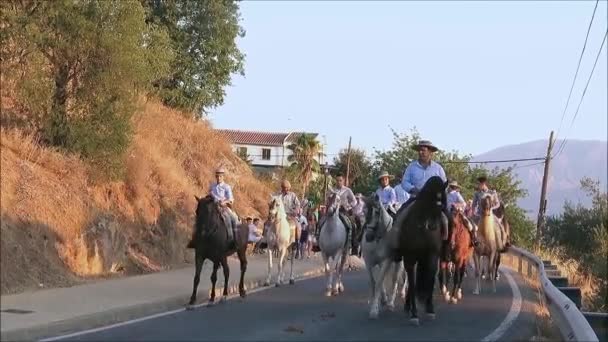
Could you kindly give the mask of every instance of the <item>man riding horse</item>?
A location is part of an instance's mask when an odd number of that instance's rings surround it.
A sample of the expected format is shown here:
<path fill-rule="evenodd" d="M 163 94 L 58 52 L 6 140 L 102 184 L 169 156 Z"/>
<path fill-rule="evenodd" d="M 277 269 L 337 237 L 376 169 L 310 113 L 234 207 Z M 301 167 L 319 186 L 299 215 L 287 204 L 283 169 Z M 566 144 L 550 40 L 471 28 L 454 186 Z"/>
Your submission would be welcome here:
<path fill-rule="evenodd" d="M 460 187 L 457 181 L 453 180 L 448 184 L 449 190 L 447 197 L 447 205 L 449 214 L 451 214 L 447 217 L 451 220 L 453 217 L 453 213 L 457 210 L 463 212 L 466 207 L 466 203 L 464 199 L 460 193 Z M 477 246 L 478 244 L 475 233 L 472 229 L 467 229 L 471 236 L 471 246 Z"/>
<path fill-rule="evenodd" d="M 505 247 L 509 247 L 510 243 L 508 240 L 507 231 L 506 233 L 503 220 L 504 218 L 504 211 L 497 215 L 496 213 L 501 207 L 501 202 L 497 192 L 494 190 L 489 188 L 487 176 L 484 175 L 477 178 L 478 182 L 478 190 L 475 192 L 472 204 L 473 219 L 475 223 L 478 223 L 482 214 L 481 202 L 484 197 L 489 196 L 491 199 L 492 206 L 491 209 L 495 215 L 499 222 L 500 232 L 505 243 Z"/>
<path fill-rule="evenodd" d="M 354 231 L 356 227 L 353 223 L 355 220 L 352 209 L 357 203 L 356 199 L 351 189 L 344 185 L 344 179 L 343 175 L 339 174 L 336 177 L 337 186 L 333 190 L 340 198 L 340 203 L 339 218 L 346 228 L 348 236 L 351 236 L 351 255 L 358 255 L 358 239 L 356 238 L 359 234 Z M 320 220 L 318 229 L 316 235 L 316 241 L 313 247 L 313 252 L 319 252 L 320 250 L 318 243 L 319 236 L 326 218 L 324 215 Z M 329 197 L 325 199 L 327 204 Z"/>
<path fill-rule="evenodd" d="M 281 190 L 277 196 L 281 199 L 288 220 L 295 222 L 296 226 L 296 242 L 299 237 L 299 232 L 301 232 L 301 225 L 299 221 L 299 214 L 301 213 L 301 209 L 300 202 L 295 193 L 291 191 L 291 183 L 287 180 L 283 180 L 280 186 Z M 259 248 L 264 249 L 267 247 L 267 243 L 263 238 Z"/>
<path fill-rule="evenodd" d="M 235 238 L 238 225 L 238 218 L 231 208 L 234 201 L 233 193 L 230 185 L 224 182 L 225 171 L 222 166 L 215 171 L 216 182 L 211 184 L 209 190 L 209 195 L 213 197 L 215 203 L 220 206 L 228 237 L 228 243 L 229 249 L 235 248 Z M 191 239 L 186 248 L 195 248 L 196 228 L 194 226 Z"/>
<path fill-rule="evenodd" d="M 443 167 L 440 164 L 432 160 L 433 154 L 439 150 L 431 141 L 425 140 L 421 140 L 413 147 L 418 153 L 418 159 L 411 162 L 405 169 L 401 184 L 404 190 L 410 194 L 410 198 L 402 205 L 397 214 L 394 226 L 400 227 L 403 219 L 407 216 L 410 206 L 416 199 L 416 197 L 428 179 L 434 176 L 439 176 L 444 182 L 448 181 Z M 448 237 L 449 214 L 447 208 L 447 202 L 442 204 L 444 214 L 442 218 L 442 236 L 445 241 Z"/>

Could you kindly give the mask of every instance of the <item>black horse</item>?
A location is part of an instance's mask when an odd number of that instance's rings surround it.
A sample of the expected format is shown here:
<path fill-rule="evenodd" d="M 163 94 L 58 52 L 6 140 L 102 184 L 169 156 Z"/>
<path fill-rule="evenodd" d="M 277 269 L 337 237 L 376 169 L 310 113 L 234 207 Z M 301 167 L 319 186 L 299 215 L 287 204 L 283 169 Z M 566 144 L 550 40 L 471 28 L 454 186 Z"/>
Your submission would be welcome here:
<path fill-rule="evenodd" d="M 396 227 L 400 231 L 398 247 L 394 253 L 394 261 L 403 260 L 408 280 L 408 288 L 404 310 L 410 313 L 410 319 L 413 324 L 418 325 L 417 299 L 425 303 L 426 312 L 430 318 L 434 318 L 435 314 L 433 302 L 433 290 L 438 267 L 438 262 L 443 239 L 441 230 L 443 209 L 447 199 L 446 189 L 448 182 L 444 182 L 439 176 L 433 176 L 425 184 L 415 199 L 411 204 L 406 217 L 400 221 L 400 226 Z"/>
<path fill-rule="evenodd" d="M 242 298 L 246 297 L 246 292 L 244 288 L 244 277 L 247 267 L 247 259 L 246 255 L 247 241 L 247 229 L 243 229 L 243 225 L 239 226 L 238 232 L 235 237 L 236 244 L 236 248 L 229 248 L 226 228 L 229 223 L 224 221 L 219 205 L 215 203 L 211 196 L 201 198 L 195 197 L 198 203 L 196 211 L 195 258 L 195 272 L 193 290 L 188 307 L 192 308 L 196 300 L 198 287 L 200 279 L 200 275 L 204 261 L 207 259 L 211 260 L 213 264 L 213 270 L 210 278 L 212 285 L 209 303 L 213 304 L 215 300 L 215 292 L 218 269 L 221 264 L 224 275 L 224 287 L 222 301 L 228 296 L 229 267 L 227 258 L 236 252 L 240 261 L 241 272 L 239 286 L 239 293 Z"/>

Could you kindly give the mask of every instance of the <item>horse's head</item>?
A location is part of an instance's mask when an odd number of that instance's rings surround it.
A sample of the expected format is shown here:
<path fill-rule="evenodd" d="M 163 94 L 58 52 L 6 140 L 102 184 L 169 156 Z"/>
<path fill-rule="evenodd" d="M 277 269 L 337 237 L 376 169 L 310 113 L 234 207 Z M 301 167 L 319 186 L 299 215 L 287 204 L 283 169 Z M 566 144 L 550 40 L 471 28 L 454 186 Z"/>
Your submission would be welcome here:
<path fill-rule="evenodd" d="M 271 198 L 269 204 L 269 217 L 271 218 L 275 218 L 282 213 L 286 213 L 285 212 L 281 198 L 277 196 L 271 196 Z"/>
<path fill-rule="evenodd" d="M 207 228 L 211 225 L 205 223 L 209 222 L 210 219 L 215 216 L 221 219 L 221 214 L 218 207 L 214 201 L 212 196 L 208 195 L 202 198 L 200 198 L 195 195 L 195 199 L 197 200 L 196 217 L 195 223 L 197 227 Z"/>
<path fill-rule="evenodd" d="M 423 203 L 423 207 L 427 210 L 431 211 L 430 213 L 437 215 L 441 213 L 443 206 L 447 201 L 446 189 L 448 185 L 448 181 L 444 182 L 439 176 L 434 176 L 429 178 L 420 191 L 416 199 L 418 203 L 419 202 Z"/>
<path fill-rule="evenodd" d="M 341 202 L 341 199 L 337 192 L 333 191 L 332 191 L 328 200 L 327 207 L 327 214 L 328 216 L 332 216 L 338 213 L 340 206 Z"/>
<path fill-rule="evenodd" d="M 366 216 L 366 222 L 369 222 L 368 226 L 371 228 L 376 230 L 382 234 L 385 231 L 391 227 L 392 223 L 392 219 L 382 204 L 380 199 L 378 195 L 374 193 L 365 201 L 367 209 Z"/>
<path fill-rule="evenodd" d="M 480 205 L 481 207 L 481 211 L 483 216 L 488 216 L 492 215 L 492 199 L 490 195 L 486 195 L 482 197 Z"/>

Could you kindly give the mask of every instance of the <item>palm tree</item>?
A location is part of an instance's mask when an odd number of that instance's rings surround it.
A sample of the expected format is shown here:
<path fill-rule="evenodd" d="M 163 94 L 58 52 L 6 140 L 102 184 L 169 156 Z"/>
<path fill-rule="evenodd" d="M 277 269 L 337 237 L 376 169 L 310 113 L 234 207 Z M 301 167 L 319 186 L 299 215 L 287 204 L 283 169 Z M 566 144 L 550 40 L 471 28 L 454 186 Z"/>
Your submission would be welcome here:
<path fill-rule="evenodd" d="M 321 151 L 322 147 L 319 141 L 315 139 L 315 135 L 303 133 L 298 138 L 295 143 L 290 144 L 287 148 L 293 152 L 288 158 L 288 162 L 293 163 L 291 166 L 296 168 L 298 174 L 301 178 L 302 186 L 302 196 L 304 197 L 307 192 L 308 186 L 311 180 L 313 172 L 318 172 L 320 169 L 319 163 L 315 158 L 323 155 Z"/>

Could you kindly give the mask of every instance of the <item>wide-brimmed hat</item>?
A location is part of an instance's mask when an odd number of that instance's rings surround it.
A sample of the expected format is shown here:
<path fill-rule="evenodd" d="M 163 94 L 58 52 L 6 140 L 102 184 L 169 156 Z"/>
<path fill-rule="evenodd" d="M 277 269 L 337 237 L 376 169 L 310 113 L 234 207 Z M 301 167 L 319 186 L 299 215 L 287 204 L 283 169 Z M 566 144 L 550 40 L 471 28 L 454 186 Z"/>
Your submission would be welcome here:
<path fill-rule="evenodd" d="M 394 177 L 395 176 L 390 175 L 387 171 L 382 171 L 378 177 L 376 178 L 379 180 L 385 177 L 388 177 L 390 179 Z"/>
<path fill-rule="evenodd" d="M 457 181 L 453 180 L 454 181 L 450 181 L 448 185 L 450 187 L 456 188 L 460 189 L 461 188 L 458 183 Z"/>
<path fill-rule="evenodd" d="M 217 174 L 222 174 L 226 173 L 225 169 L 222 167 L 220 167 L 216 169 L 215 172 Z"/>
<path fill-rule="evenodd" d="M 421 147 L 426 146 L 424 147 L 428 147 L 432 152 L 434 152 L 438 151 L 438 149 L 431 141 L 427 140 L 419 140 L 418 144 L 413 147 L 414 150 L 419 151 Z"/>

